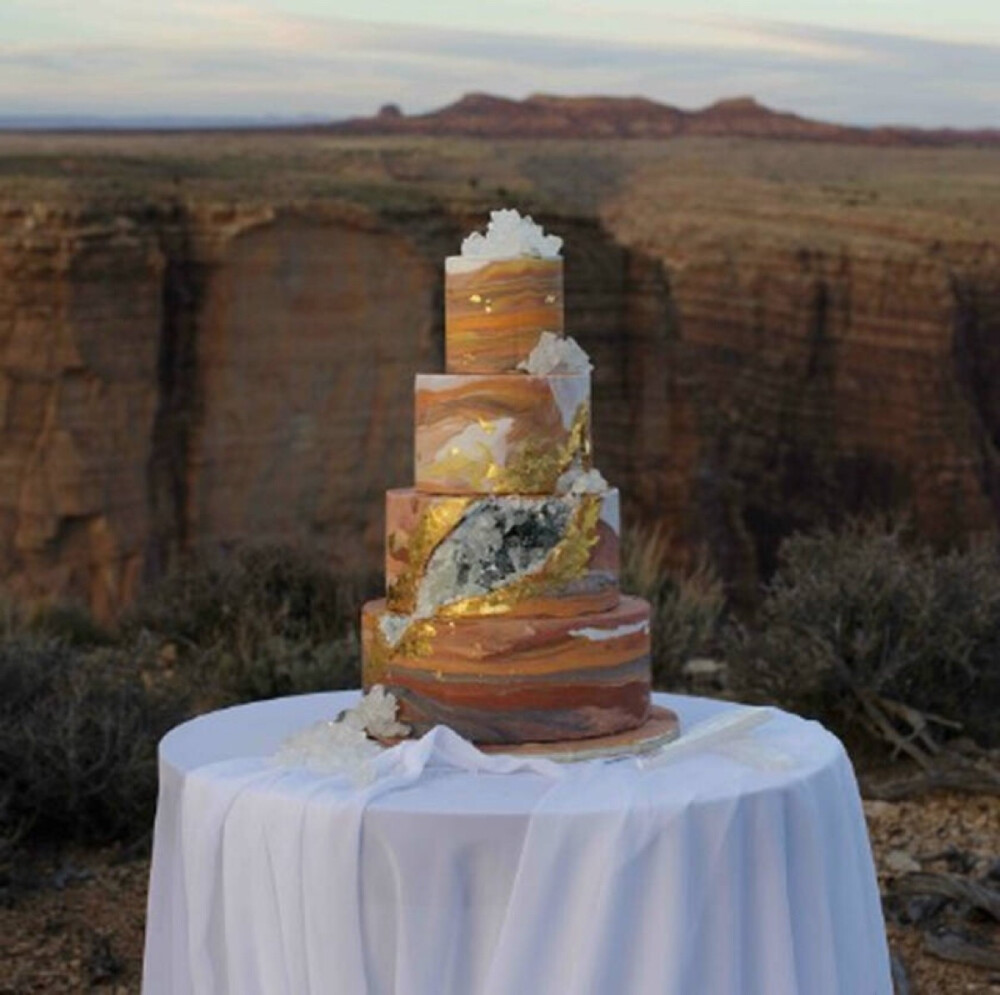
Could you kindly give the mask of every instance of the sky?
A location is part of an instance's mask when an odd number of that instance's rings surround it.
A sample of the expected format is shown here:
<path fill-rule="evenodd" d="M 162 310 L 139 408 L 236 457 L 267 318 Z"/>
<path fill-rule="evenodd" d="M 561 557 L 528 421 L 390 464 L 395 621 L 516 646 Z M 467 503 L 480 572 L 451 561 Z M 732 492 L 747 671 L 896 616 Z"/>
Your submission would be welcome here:
<path fill-rule="evenodd" d="M 221 0 L 0 0 L 0 117 L 39 116 L 331 119 L 374 113 L 383 103 L 398 103 L 406 113 L 425 113 L 476 90 L 519 99 L 534 93 L 640 95 L 692 110 L 724 97 L 752 95 L 772 107 L 843 123 L 1000 128 L 1000 0 L 578 0 Z"/>

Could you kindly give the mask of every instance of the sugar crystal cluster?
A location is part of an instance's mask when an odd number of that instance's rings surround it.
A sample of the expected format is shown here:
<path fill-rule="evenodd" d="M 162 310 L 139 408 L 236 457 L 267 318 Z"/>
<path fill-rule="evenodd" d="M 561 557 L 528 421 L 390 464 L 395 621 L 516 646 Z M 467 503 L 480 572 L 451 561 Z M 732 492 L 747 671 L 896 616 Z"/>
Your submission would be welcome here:
<path fill-rule="evenodd" d="M 375 775 L 373 761 L 381 752 L 376 740 L 396 739 L 408 736 L 411 730 L 397 720 L 398 705 L 395 697 L 380 685 L 374 685 L 367 691 L 353 708 L 348 709 L 335 719 L 316 722 L 283 741 L 273 760 L 280 766 L 304 767 L 316 773 L 345 775 L 357 785 L 370 784 Z"/>
<path fill-rule="evenodd" d="M 591 372 L 592 365 L 585 351 L 570 337 L 559 336 L 549 331 L 542 331 L 538 342 L 526 359 L 518 364 L 518 369 L 535 376 L 556 373 L 564 373 Z"/>
<path fill-rule="evenodd" d="M 562 245 L 562 238 L 548 234 L 528 216 L 522 217 L 516 209 L 491 211 L 490 220 L 485 233 L 474 232 L 464 239 L 461 246 L 461 256 L 466 257 L 497 259 L 506 259 L 524 256 L 554 259 L 559 257 Z"/>

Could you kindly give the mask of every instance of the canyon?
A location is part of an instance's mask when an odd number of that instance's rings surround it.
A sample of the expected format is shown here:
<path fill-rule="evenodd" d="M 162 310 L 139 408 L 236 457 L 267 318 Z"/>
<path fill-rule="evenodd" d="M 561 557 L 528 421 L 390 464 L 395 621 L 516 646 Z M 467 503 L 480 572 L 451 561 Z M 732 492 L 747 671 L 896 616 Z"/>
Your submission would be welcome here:
<path fill-rule="evenodd" d="M 780 540 L 797 529 L 836 524 L 853 515 L 891 515 L 940 547 L 995 532 L 1000 516 L 1000 149 L 886 148 L 695 135 L 664 141 L 495 140 L 303 132 L 0 136 L 0 585 L 14 599 L 75 599 L 108 620 L 184 558 L 256 542 L 294 543 L 314 550 L 339 571 L 381 572 L 385 490 L 412 481 L 413 374 L 443 368 L 443 259 L 498 206 L 517 206 L 565 238 L 567 329 L 593 358 L 595 463 L 623 493 L 626 522 L 664 530 L 673 567 L 710 559 L 736 597 L 748 599 L 774 568 Z"/>

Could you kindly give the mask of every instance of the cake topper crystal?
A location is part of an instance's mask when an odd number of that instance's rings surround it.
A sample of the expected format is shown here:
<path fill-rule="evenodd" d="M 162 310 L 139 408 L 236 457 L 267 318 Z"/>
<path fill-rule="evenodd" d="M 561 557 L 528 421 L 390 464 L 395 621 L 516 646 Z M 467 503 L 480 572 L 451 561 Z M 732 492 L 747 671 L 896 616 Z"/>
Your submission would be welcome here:
<path fill-rule="evenodd" d="M 491 212 L 485 235 L 475 231 L 462 241 L 461 256 L 489 259 L 503 259 L 524 256 L 552 259 L 559 257 L 563 241 L 560 237 L 546 234 L 541 226 L 534 222 L 530 215 L 523 216 L 515 209 L 499 209 Z"/>

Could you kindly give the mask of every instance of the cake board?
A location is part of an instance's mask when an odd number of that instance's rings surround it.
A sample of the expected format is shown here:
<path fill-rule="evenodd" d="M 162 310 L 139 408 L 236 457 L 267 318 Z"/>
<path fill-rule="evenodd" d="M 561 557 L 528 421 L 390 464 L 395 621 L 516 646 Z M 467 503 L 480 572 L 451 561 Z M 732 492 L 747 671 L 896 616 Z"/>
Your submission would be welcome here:
<path fill-rule="evenodd" d="M 559 762 L 570 762 L 644 754 L 652 752 L 677 738 L 679 734 L 679 721 L 676 713 L 665 707 L 653 705 L 646 721 L 640 727 L 617 734 L 579 739 L 547 742 L 529 742 L 518 744 L 477 744 L 477 748 L 488 754 L 497 754 L 540 757 Z"/>
<path fill-rule="evenodd" d="M 515 744 L 473 744 L 484 753 L 494 755 L 529 756 L 549 759 L 559 762 L 572 762 L 603 758 L 611 758 L 650 753 L 679 737 L 680 726 L 677 714 L 670 709 L 652 704 L 648 719 L 637 728 L 623 732 L 604 736 L 545 742 L 527 742 Z M 403 739 L 377 737 L 377 742 L 386 747 L 398 745 Z"/>

